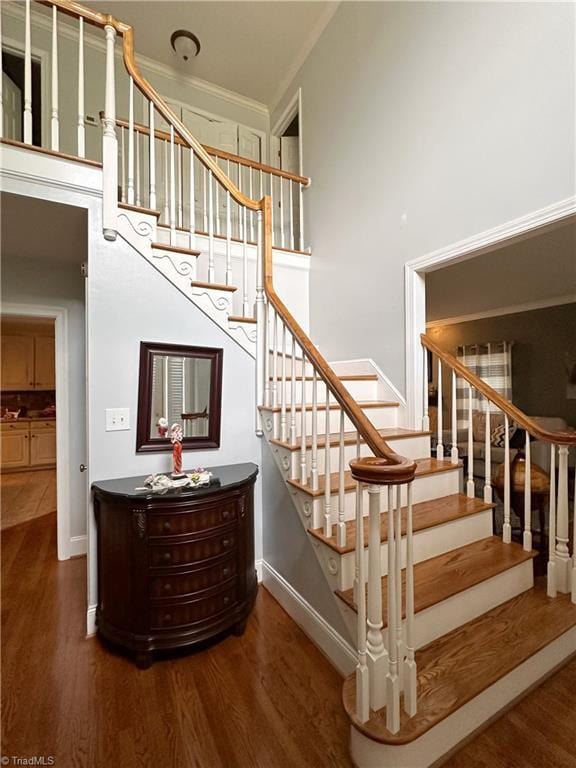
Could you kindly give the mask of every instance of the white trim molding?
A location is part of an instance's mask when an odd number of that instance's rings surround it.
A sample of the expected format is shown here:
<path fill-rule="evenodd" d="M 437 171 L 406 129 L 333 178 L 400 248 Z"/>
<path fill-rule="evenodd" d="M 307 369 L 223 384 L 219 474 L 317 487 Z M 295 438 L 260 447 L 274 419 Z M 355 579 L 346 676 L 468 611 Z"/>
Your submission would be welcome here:
<path fill-rule="evenodd" d="M 292 586 L 288 581 L 266 561 L 262 559 L 261 563 L 262 573 L 262 582 L 264 586 L 280 604 L 311 640 L 324 654 L 342 675 L 347 676 L 354 671 L 357 660 L 354 650 L 333 628 Z"/>
<path fill-rule="evenodd" d="M 70 538 L 70 542 L 69 553 L 70 557 L 75 557 L 82 556 L 87 554 L 87 535 L 81 535 L 79 536 L 74 536 Z"/>
<path fill-rule="evenodd" d="M 432 328 L 448 325 L 452 325 L 494 317 L 516 314 L 569 304 L 576 303 L 576 294 L 560 296 L 521 304 L 503 307 L 490 309 L 480 312 L 465 315 L 455 316 L 427 322 L 425 327 Z"/>
<path fill-rule="evenodd" d="M 576 219 L 576 195 L 528 214 L 412 260 L 405 264 L 406 394 L 408 409 L 408 425 L 418 427 L 422 424 L 423 406 L 423 353 L 419 335 L 426 330 L 426 301 L 425 278 L 426 273 L 494 251 L 564 225 Z"/>

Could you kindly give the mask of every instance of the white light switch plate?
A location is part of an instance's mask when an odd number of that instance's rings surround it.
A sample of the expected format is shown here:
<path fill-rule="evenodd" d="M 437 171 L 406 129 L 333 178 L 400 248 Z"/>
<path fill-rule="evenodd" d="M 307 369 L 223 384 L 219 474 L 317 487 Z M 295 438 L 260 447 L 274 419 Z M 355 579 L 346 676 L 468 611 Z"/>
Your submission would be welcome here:
<path fill-rule="evenodd" d="M 110 409 L 106 409 L 106 431 L 113 431 L 130 430 L 130 423 L 129 408 L 112 408 Z"/>

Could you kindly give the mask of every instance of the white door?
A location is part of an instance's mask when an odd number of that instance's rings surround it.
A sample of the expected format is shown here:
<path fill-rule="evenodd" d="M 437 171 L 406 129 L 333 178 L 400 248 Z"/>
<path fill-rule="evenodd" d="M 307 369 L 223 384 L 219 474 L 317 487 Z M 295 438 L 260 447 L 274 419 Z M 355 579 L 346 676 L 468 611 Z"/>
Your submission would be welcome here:
<path fill-rule="evenodd" d="M 22 92 L 18 87 L 6 73 L 2 72 L 3 127 L 3 136 L 6 138 L 22 141 L 23 137 L 22 130 Z"/>
<path fill-rule="evenodd" d="M 299 174 L 299 137 L 281 137 L 280 142 L 280 151 L 281 169 L 295 174 Z"/>

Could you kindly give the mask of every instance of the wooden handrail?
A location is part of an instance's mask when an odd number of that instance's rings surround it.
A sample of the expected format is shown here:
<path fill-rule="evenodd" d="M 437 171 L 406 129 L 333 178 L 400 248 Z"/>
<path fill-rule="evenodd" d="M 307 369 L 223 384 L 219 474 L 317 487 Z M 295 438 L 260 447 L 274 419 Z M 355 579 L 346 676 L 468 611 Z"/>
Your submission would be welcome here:
<path fill-rule="evenodd" d="M 306 187 L 310 187 L 311 179 L 260 163 L 244 157 L 216 148 L 204 144 L 203 147 L 208 154 L 247 167 L 299 183 Z M 149 126 L 134 122 L 133 127 L 135 131 L 148 136 L 150 132 Z M 155 129 L 154 134 L 155 138 L 159 140 L 169 141 L 171 137 L 168 132 Z M 120 127 L 129 129 L 130 125 L 128 121 L 121 118 L 116 118 L 116 124 Z M 175 137 L 175 143 L 188 148 L 188 144 L 178 137 Z M 100 112 L 101 120 L 104 113 Z"/>
<path fill-rule="evenodd" d="M 562 431 L 552 432 L 542 428 L 531 418 L 524 413 L 511 402 L 500 395 L 489 385 L 475 374 L 455 357 L 442 349 L 425 334 L 421 334 L 421 339 L 423 346 L 438 357 L 452 370 L 476 389 L 495 405 L 511 419 L 533 436 L 545 442 L 562 445 L 576 445 L 576 431 L 572 432 Z"/>
<path fill-rule="evenodd" d="M 258 202 L 245 196 L 229 178 L 202 145 L 164 102 L 157 92 L 141 73 L 135 61 L 133 28 L 108 14 L 101 14 L 85 8 L 73 0 L 36 0 L 44 5 L 55 6 L 72 17 L 80 17 L 99 27 L 112 26 L 123 39 L 123 56 L 125 67 L 136 85 L 187 146 L 191 148 L 202 163 L 230 194 L 236 202 L 253 211 L 262 210 L 263 234 L 263 253 L 262 276 L 265 295 L 295 339 L 305 352 L 308 359 L 345 412 L 375 456 L 354 460 L 350 464 L 354 478 L 361 482 L 380 484 L 397 484 L 410 482 L 414 477 L 416 466 L 414 461 L 398 455 L 391 449 L 343 385 L 331 367 L 299 325 L 276 293 L 273 282 L 272 257 L 272 201 L 268 195 Z"/>
<path fill-rule="evenodd" d="M 378 431 L 346 389 L 334 371 L 297 322 L 275 291 L 273 280 L 272 241 L 272 221 L 271 198 L 267 195 L 264 199 L 264 260 L 263 269 L 264 289 L 268 300 L 300 346 L 308 360 L 327 385 L 331 392 L 375 455 L 375 457 L 364 458 L 350 462 L 354 478 L 362 482 L 373 483 L 404 483 L 413 480 L 416 468 L 415 462 L 395 453 L 383 439 Z"/>

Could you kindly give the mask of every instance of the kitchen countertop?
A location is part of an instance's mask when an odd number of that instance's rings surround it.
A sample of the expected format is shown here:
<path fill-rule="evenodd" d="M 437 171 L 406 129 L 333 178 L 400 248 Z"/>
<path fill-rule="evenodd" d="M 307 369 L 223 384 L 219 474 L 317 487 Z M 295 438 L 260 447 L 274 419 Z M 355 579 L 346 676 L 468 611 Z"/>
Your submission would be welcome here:
<path fill-rule="evenodd" d="M 57 417 L 53 416 L 32 416 L 34 417 L 27 416 L 23 416 L 15 419 L 11 418 L 1 417 L 0 420 L 1 423 L 27 422 L 36 421 L 55 421 Z"/>

